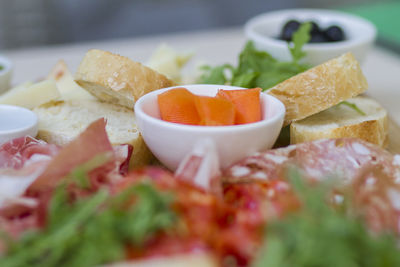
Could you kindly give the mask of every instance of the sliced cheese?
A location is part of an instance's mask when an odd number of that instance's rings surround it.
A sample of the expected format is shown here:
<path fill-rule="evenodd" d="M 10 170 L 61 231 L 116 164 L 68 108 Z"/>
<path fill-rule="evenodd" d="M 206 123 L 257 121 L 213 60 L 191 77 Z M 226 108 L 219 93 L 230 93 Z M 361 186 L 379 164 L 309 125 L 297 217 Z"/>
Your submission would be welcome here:
<path fill-rule="evenodd" d="M 91 94 L 81 87 L 75 82 L 73 77 L 66 64 L 63 60 L 57 61 L 57 63 L 49 74 L 47 78 L 55 81 L 59 91 L 61 95 L 61 100 L 66 100 L 64 101 L 79 99 L 86 99 L 91 100 L 96 98 Z"/>
<path fill-rule="evenodd" d="M 170 47 L 165 44 L 161 44 L 155 51 L 150 58 L 147 64 L 147 66 L 157 71 L 162 74 L 163 74 L 176 83 L 181 83 L 182 79 L 181 71 L 184 66 L 189 60 L 192 56 L 192 53 L 179 53 Z"/>
<path fill-rule="evenodd" d="M 2 95 L 0 97 L 0 104 L 5 104 L 21 106 L 26 108 L 33 109 L 33 108 L 43 104 L 60 98 L 60 94 L 58 90 L 55 82 L 51 80 L 45 80 L 31 85 L 27 84 L 24 84 L 11 89 Z"/>

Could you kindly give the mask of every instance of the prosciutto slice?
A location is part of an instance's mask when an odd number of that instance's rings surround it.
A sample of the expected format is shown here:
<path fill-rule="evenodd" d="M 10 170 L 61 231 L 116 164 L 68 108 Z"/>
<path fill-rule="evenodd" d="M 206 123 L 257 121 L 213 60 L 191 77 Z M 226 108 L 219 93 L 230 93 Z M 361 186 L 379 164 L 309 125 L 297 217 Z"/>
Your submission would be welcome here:
<path fill-rule="evenodd" d="M 222 190 L 220 179 L 219 179 L 221 174 L 218 156 L 215 145 L 212 141 L 204 139 L 195 144 L 191 152 L 183 159 L 175 173 L 175 176 L 181 179 L 191 183 L 209 192 L 217 194 L 221 194 Z"/>
<path fill-rule="evenodd" d="M 35 161 L 43 159 L 49 159 L 58 153 L 60 149 L 57 145 L 52 145 L 40 140 L 34 138 L 29 136 L 24 137 L 16 138 L 0 146 L 0 168 L 6 168 L 19 169 L 23 167 L 25 163 L 31 159 Z"/>
<path fill-rule="evenodd" d="M 0 148 L 0 207 L 15 203 L 26 205 L 33 205 L 36 203 L 30 199 L 20 199 L 20 197 L 33 182 L 44 171 L 54 155 L 58 153 L 60 149 L 58 146 L 48 144 L 44 142 L 28 136 L 12 140 L 4 144 Z"/>
<path fill-rule="evenodd" d="M 29 189 L 30 192 L 36 192 L 46 190 L 53 187 L 74 168 L 101 154 L 109 158 L 107 162 L 113 158 L 113 149 L 105 130 L 105 119 L 99 119 L 91 124 L 79 137 L 72 141 L 59 152 L 52 160 L 46 169 L 34 182 Z"/>
<path fill-rule="evenodd" d="M 123 145 L 112 147 L 105 130 L 105 122 L 103 118 L 94 122 L 76 139 L 62 148 L 28 137 L 13 140 L 0 148 L 0 153 L 2 157 L 0 171 L 0 228 L 16 237 L 25 230 L 37 227 L 42 227 L 45 222 L 46 211 L 53 189 L 61 180 L 66 178 L 73 170 L 79 167 L 89 172 L 89 177 L 92 187 L 86 191 L 73 186 L 68 187 L 69 192 L 73 197 L 78 197 L 96 190 L 100 187 L 112 183 L 127 173 L 133 146 Z"/>

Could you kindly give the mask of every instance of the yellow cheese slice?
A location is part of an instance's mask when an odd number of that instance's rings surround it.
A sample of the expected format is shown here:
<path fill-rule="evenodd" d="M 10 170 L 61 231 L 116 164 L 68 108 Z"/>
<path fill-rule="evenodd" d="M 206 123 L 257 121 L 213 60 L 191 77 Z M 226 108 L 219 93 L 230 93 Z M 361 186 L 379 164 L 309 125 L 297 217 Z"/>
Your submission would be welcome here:
<path fill-rule="evenodd" d="M 46 80 L 30 85 L 29 82 L 11 89 L 2 95 L 0 97 L 0 104 L 5 104 L 21 106 L 30 109 L 53 100 L 57 100 L 60 98 L 60 94 L 58 90 L 55 82 L 51 80 Z"/>
<path fill-rule="evenodd" d="M 182 79 L 182 75 L 181 73 L 182 69 L 185 65 L 190 59 L 194 55 L 191 53 L 183 53 L 175 51 L 174 49 L 165 44 L 161 44 L 155 51 L 150 58 L 147 64 L 147 66 L 153 69 L 166 76 L 177 84 L 181 83 Z"/>
<path fill-rule="evenodd" d="M 75 82 L 73 77 L 66 64 L 63 60 L 57 61 L 57 63 L 49 74 L 47 78 L 55 81 L 57 85 L 59 91 L 61 95 L 61 100 L 68 101 L 66 100 L 83 99 L 96 99 L 91 94 L 81 87 Z"/>

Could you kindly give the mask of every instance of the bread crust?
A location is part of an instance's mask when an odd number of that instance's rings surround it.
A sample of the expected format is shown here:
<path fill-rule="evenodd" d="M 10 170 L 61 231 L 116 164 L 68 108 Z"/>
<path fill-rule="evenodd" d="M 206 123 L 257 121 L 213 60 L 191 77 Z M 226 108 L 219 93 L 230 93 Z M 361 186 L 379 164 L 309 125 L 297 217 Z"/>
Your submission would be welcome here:
<path fill-rule="evenodd" d="M 172 86 L 173 82 L 163 75 L 139 63 L 122 56 L 105 51 L 96 49 L 93 49 L 88 51 L 80 64 L 75 77 L 77 83 L 99 99 L 107 102 L 125 106 L 129 108 L 133 108 L 135 101 L 143 95 L 154 90 L 167 87 Z"/>
<path fill-rule="evenodd" d="M 330 121 L 338 121 L 342 120 L 343 124 L 336 127 L 324 127 L 324 122 L 322 119 L 319 125 L 312 125 L 308 122 L 311 120 L 315 121 L 317 119 L 323 117 L 318 114 L 304 120 L 292 123 L 290 126 L 290 143 L 295 144 L 320 139 L 333 138 L 352 137 L 362 139 L 385 148 L 388 144 L 388 114 L 377 102 L 371 99 L 363 97 L 358 97 L 348 101 L 356 104 L 358 103 L 359 108 L 362 107 L 362 103 L 365 102 L 372 107 L 371 110 L 364 110 L 367 114 L 366 116 L 360 115 L 358 120 L 350 123 L 345 122 L 346 119 L 344 114 L 339 114 L 334 118 L 330 118 Z M 327 120 L 326 123 L 330 123 Z"/>
<path fill-rule="evenodd" d="M 339 57 L 326 62 L 297 75 L 292 77 L 269 90 L 268 93 L 276 97 L 284 103 L 286 110 L 284 125 L 287 125 L 294 121 L 298 121 L 335 105 L 342 101 L 360 94 L 366 90 L 368 86 L 367 81 L 361 70 L 358 62 L 351 53 L 347 53 Z"/>

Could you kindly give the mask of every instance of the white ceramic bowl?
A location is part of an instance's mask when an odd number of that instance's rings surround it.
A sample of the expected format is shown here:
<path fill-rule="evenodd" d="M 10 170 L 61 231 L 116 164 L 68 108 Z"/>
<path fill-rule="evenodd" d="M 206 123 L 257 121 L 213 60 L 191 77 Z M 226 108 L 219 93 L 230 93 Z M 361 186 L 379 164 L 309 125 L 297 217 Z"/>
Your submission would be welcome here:
<path fill-rule="evenodd" d="M 16 106 L 8 105 L 4 105 L 0 104 L 0 145 L 15 138 L 21 137 L 27 135 L 34 137 L 37 135 L 38 129 L 38 119 L 35 113 L 25 108 Z"/>
<path fill-rule="evenodd" d="M 2 68 L 0 68 L 0 95 L 6 91 L 10 88 L 10 84 L 12 73 L 12 65 L 11 61 L 7 58 L 3 56 L 0 55 L 0 66 L 2 66 Z"/>
<path fill-rule="evenodd" d="M 346 40 L 338 42 L 324 43 L 309 43 L 304 46 L 304 50 L 307 54 L 303 61 L 315 65 L 319 64 L 347 52 L 352 52 L 358 61 L 362 62 L 374 42 L 376 38 L 376 27 L 370 22 L 360 17 L 346 13 L 338 11 L 319 9 L 289 9 L 270 12 L 259 15 L 249 20 L 245 25 L 245 33 L 247 38 L 253 41 L 257 49 L 267 51 L 274 57 L 281 60 L 287 61 L 291 60 L 291 56 L 287 46 L 287 42 L 282 40 L 277 39 L 283 26 L 288 20 L 295 19 L 303 22 L 312 20 L 316 22 L 320 27 L 324 28 L 333 24 L 341 26 L 346 36 Z"/>
<path fill-rule="evenodd" d="M 134 108 L 139 129 L 147 145 L 155 156 L 167 167 L 172 170 L 175 170 L 184 157 L 189 153 L 197 142 L 203 139 L 211 140 L 216 146 L 221 167 L 225 168 L 237 161 L 255 152 L 265 150 L 272 147 L 277 138 L 282 127 L 285 111 L 284 105 L 277 99 L 265 93 L 261 93 L 262 113 L 262 120 L 258 122 L 246 124 L 230 126 L 202 126 L 186 125 L 168 122 L 161 120 L 157 100 L 157 95 L 171 89 L 177 87 L 172 87 L 154 91 L 143 96 L 137 101 Z M 186 88 L 194 94 L 211 96 L 215 96 L 219 88 L 228 90 L 237 89 L 243 89 L 237 87 L 218 85 L 197 85 L 191 85 L 177 86 Z"/>

